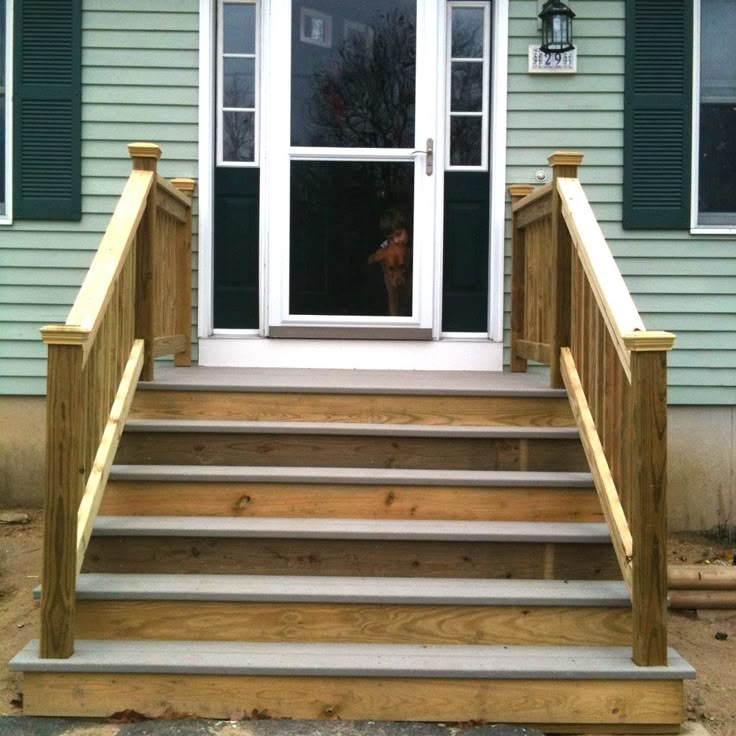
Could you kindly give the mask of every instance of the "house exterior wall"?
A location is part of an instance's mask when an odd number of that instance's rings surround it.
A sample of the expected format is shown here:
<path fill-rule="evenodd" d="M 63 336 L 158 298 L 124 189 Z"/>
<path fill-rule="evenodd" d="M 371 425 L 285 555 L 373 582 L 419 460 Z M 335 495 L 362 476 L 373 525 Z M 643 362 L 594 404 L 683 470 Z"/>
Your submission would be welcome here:
<path fill-rule="evenodd" d="M 736 261 L 733 237 L 693 236 L 684 231 L 624 231 L 621 227 L 624 59 L 624 0 L 602 0 L 575 3 L 575 38 L 579 53 L 577 75 L 527 75 L 527 46 L 537 41 L 537 0 L 509 0 L 508 183 L 533 182 L 535 171 L 546 166 L 546 158 L 555 149 L 575 149 L 586 155 L 580 177 L 648 329 L 672 330 L 679 337 L 670 359 L 670 404 L 689 405 L 736 405 Z M 82 166 L 83 218 L 80 223 L 20 222 L 0 229 L 0 394 L 41 395 L 45 389 L 45 352 L 38 335 L 39 326 L 64 320 L 131 166 L 124 145 L 131 140 L 155 140 L 165 151 L 160 170 L 166 176 L 197 176 L 198 34 L 198 1 L 132 0 L 114 11 L 105 0 L 88 0 L 83 7 L 83 123 Z M 508 328 L 508 274 L 511 259 L 506 258 L 506 303 Z"/>
<path fill-rule="evenodd" d="M 509 119 L 507 180 L 512 183 L 533 183 L 535 170 L 546 167 L 546 157 L 555 149 L 580 151 L 585 157 L 580 173 L 581 181 L 647 328 L 674 332 L 677 336 L 674 350 L 668 357 L 669 403 L 680 405 L 736 405 L 736 240 L 735 236 L 695 236 L 686 231 L 623 231 L 622 226 L 624 49 L 624 1 L 616 0 L 570 3 L 577 16 L 574 23 L 575 42 L 578 49 L 578 71 L 577 75 L 527 75 L 527 47 L 537 39 L 537 0 L 510 0 Z M 510 257 L 506 259 L 506 326 L 508 330 Z"/>
<path fill-rule="evenodd" d="M 45 391 L 45 348 L 40 340 L 39 328 L 47 324 L 64 322 L 131 169 L 126 144 L 135 140 L 155 141 L 164 150 L 159 172 L 166 177 L 197 177 L 198 139 L 198 0 L 128 0 L 124 3 L 112 3 L 107 0 L 87 0 L 83 3 L 82 64 L 82 219 L 79 223 L 18 221 L 9 226 L 0 226 L 0 395 L 43 395 Z M 197 317 L 194 299 L 193 323 Z"/>
<path fill-rule="evenodd" d="M 579 174 L 647 327 L 677 333 L 676 349 L 670 356 L 670 404 L 695 406 L 670 407 L 670 526 L 693 529 L 733 523 L 735 465 L 734 408 L 736 401 L 736 256 L 733 237 L 693 237 L 688 232 L 624 231 L 621 226 L 624 62 L 624 0 L 573 1 L 579 58 L 577 75 L 528 76 L 527 47 L 538 39 L 536 0 L 510 0 L 507 183 L 530 182 L 554 149 L 580 150 L 586 158 Z M 45 352 L 37 330 L 43 325 L 64 320 L 131 167 L 125 145 L 132 140 L 156 141 L 164 151 L 160 169 L 164 176 L 197 176 L 198 134 L 198 0 L 129 0 L 116 11 L 108 0 L 85 0 L 83 20 L 83 122 L 82 167 L 83 217 L 80 223 L 19 222 L 0 229 L 0 426 L 16 428 L 0 442 L 0 505 L 41 503 L 43 399 L 15 399 L 8 395 L 41 396 L 45 390 Z M 506 257 L 507 289 L 510 259 Z"/>

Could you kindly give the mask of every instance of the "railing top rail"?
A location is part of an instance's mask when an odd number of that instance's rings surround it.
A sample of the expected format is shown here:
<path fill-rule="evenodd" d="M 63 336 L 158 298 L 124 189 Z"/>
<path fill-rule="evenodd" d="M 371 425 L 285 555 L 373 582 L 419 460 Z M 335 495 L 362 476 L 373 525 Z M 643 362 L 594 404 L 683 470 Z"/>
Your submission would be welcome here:
<path fill-rule="evenodd" d="M 630 355 L 623 336 L 645 331 L 645 327 L 581 185 L 578 179 L 561 178 L 556 181 L 560 197 L 563 217 L 604 319 L 623 367 L 630 379 Z"/>
<path fill-rule="evenodd" d="M 184 192 L 179 190 L 173 183 L 160 175 L 157 175 L 157 186 L 162 189 L 171 197 L 184 206 L 188 208 L 191 204 L 190 198 Z M 192 183 L 191 192 L 194 189 L 193 180 L 188 180 L 178 179 L 175 181 L 191 181 Z"/>
<path fill-rule="evenodd" d="M 44 342 L 63 342 L 83 345 L 86 354 L 101 324 L 106 306 L 112 294 L 115 282 L 124 264 L 146 205 L 146 199 L 152 185 L 154 174 L 149 171 L 133 171 L 130 175 L 95 256 L 69 314 L 63 329 L 43 328 Z"/>
<path fill-rule="evenodd" d="M 552 182 L 549 183 L 533 190 L 534 191 L 527 195 L 517 202 L 512 205 L 512 213 L 526 208 L 548 195 L 551 194 L 553 186 Z"/>

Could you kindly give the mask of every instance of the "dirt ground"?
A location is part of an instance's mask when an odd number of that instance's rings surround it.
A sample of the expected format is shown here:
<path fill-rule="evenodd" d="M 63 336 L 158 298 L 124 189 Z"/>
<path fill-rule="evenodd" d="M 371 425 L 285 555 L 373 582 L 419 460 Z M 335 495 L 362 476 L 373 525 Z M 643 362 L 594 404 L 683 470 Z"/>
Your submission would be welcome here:
<path fill-rule="evenodd" d="M 712 610 L 682 611 L 670 613 L 670 643 L 697 669 L 697 681 L 686 682 L 686 719 L 704 724 L 713 736 L 736 736 L 736 610 Z M 20 675 L 8 672 L 7 663 L 29 640 L 38 636 L 38 604 L 32 599 L 32 591 L 39 583 L 41 552 L 41 514 L 38 510 L 0 511 L 0 630 L 4 634 L 0 639 L 0 715 L 20 715 Z M 670 541 L 670 562 L 688 564 L 731 564 L 736 540 L 717 540 L 695 535 L 674 535 Z M 3 519 L 12 518 L 19 514 L 28 514 L 28 523 L 3 523 Z"/>

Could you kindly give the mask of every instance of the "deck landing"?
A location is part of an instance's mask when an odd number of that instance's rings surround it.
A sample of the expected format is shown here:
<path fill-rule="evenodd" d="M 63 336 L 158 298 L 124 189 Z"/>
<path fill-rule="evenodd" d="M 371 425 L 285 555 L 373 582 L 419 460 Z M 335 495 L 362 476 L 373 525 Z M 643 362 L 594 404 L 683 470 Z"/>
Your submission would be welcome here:
<path fill-rule="evenodd" d="M 158 365 L 155 381 L 149 384 L 141 383 L 140 388 L 195 390 L 285 391 L 347 393 L 410 393 L 513 396 L 565 396 L 564 390 L 550 389 L 546 375 L 492 371 L 410 371 L 388 370 L 298 369 L 289 368 L 273 369 L 213 367 L 193 366 L 189 368 L 177 368 L 167 365 Z"/>

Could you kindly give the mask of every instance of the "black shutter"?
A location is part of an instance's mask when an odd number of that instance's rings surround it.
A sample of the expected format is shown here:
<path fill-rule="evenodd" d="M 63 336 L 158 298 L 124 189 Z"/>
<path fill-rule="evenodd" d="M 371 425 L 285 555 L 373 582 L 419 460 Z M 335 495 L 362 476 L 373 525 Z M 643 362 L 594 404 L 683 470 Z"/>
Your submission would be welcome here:
<path fill-rule="evenodd" d="M 14 4 L 14 191 L 14 217 L 20 219 L 41 219 L 78 220 L 81 216 L 81 0 L 16 0 Z"/>
<path fill-rule="evenodd" d="M 626 30 L 624 152 L 623 223 L 625 228 L 688 228 L 690 223 L 692 80 L 692 39 L 693 11 L 692 0 L 626 0 Z"/>

